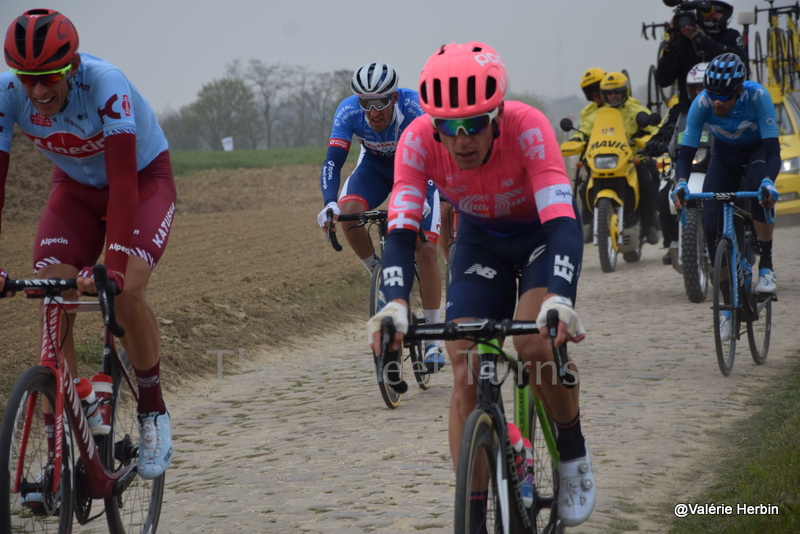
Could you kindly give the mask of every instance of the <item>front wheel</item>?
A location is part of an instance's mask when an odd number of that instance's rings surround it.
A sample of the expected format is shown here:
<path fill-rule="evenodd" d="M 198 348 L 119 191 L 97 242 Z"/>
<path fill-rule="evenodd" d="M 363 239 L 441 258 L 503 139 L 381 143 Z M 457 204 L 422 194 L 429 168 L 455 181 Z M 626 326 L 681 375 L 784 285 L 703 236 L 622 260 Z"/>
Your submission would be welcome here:
<path fill-rule="evenodd" d="M 8 399 L 0 433 L 0 533 L 34 532 L 67 534 L 72 532 L 74 487 L 72 445 L 68 418 L 64 417 L 64 442 L 62 448 L 62 459 L 59 485 L 56 491 L 52 490 L 54 463 L 49 457 L 54 454 L 54 438 L 49 446 L 44 419 L 45 410 L 42 404 L 46 401 L 49 406 L 55 406 L 55 388 L 54 377 L 49 369 L 39 366 L 32 366 L 24 372 L 15 385 Z M 20 491 L 14 492 L 16 478 L 20 479 Z M 25 435 L 26 418 L 29 426 Z M 19 465 L 21 455 L 25 460 Z M 21 448 L 26 438 L 28 442 Z"/>
<path fill-rule="evenodd" d="M 130 379 L 134 389 L 137 385 L 135 374 L 125 352 L 121 350 L 118 360 L 112 356 L 107 359 L 105 372 L 112 378 L 113 390 L 111 401 L 112 405 L 111 432 L 105 439 L 104 457 L 106 468 L 113 472 L 121 470 L 137 462 L 139 437 L 137 401 L 134 396 L 134 391 L 126 379 Z M 153 480 L 146 480 L 133 473 L 134 479 L 121 495 L 104 500 L 108 525 L 110 534 L 132 534 L 142 532 L 156 532 L 160 516 L 165 482 L 165 473 Z"/>
<path fill-rule="evenodd" d="M 455 526 L 454 532 L 467 534 L 479 532 L 495 533 L 504 531 L 503 527 L 497 481 L 498 466 L 505 466 L 504 450 L 499 441 L 499 437 L 492 418 L 489 413 L 483 410 L 474 410 L 465 423 L 460 446 L 456 475 Z M 481 497 L 486 494 L 485 500 Z"/>
<path fill-rule="evenodd" d="M 733 261 L 731 243 L 726 239 L 720 239 L 717 244 L 714 267 L 713 284 L 713 312 L 714 336 L 718 363 L 721 373 L 725 376 L 729 375 L 733 367 L 736 345 L 739 327 L 737 314 L 734 306 L 724 304 L 723 292 L 727 292 L 731 301 L 733 294 L 733 275 L 732 271 Z M 722 320 L 721 316 L 723 312 L 729 314 L 730 324 L 728 328 L 729 339 L 723 339 L 721 330 Z"/>
<path fill-rule="evenodd" d="M 686 294 L 690 301 L 694 303 L 700 303 L 706 300 L 708 287 L 708 274 L 709 264 L 705 241 L 702 208 L 687 208 L 686 213 L 687 224 L 681 228 L 681 254 L 683 269 L 683 275 Z"/>
<path fill-rule="evenodd" d="M 615 271 L 618 252 L 618 247 L 616 239 L 618 232 L 618 218 L 610 199 L 606 198 L 601 198 L 595 207 L 597 214 L 597 241 L 599 253 L 599 257 L 602 271 L 607 273 Z"/>

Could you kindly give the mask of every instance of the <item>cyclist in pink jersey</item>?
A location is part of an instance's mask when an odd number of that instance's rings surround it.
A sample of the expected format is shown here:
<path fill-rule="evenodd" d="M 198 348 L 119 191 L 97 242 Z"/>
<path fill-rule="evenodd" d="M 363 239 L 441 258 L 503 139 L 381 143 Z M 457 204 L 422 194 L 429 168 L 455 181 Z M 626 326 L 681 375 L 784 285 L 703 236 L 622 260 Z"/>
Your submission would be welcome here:
<path fill-rule="evenodd" d="M 159 333 L 156 316 L 145 295 L 148 281 L 167 244 L 175 208 L 176 192 L 165 138 L 147 101 L 119 70 L 103 60 L 78 51 L 79 37 L 69 18 L 51 9 L 29 9 L 9 25 L 4 44 L 5 59 L 11 70 L 0 74 L 0 207 L 2 211 L 14 124 L 54 163 L 51 192 L 39 225 L 34 250 L 33 266 L 38 278 L 77 278 L 81 293 L 97 293 L 91 268 L 104 253 L 103 263 L 120 291 L 115 312 L 126 333 L 121 339 L 136 373 L 139 395 L 138 407 L 140 430 L 138 473 L 144 478 L 153 479 L 164 473 L 173 458 L 170 417 L 161 394 Z M 71 377 L 78 378 L 72 329 L 74 321 L 70 319 L 64 347 Z M 7 277 L 0 269 L 0 295 Z"/>
<path fill-rule="evenodd" d="M 395 166 L 395 181 L 389 206 L 390 219 L 383 263 L 383 290 L 389 304 L 368 322 L 372 348 L 379 351 L 381 318 L 392 317 L 398 330 L 392 349 L 398 348 L 407 329 L 407 300 L 413 269 L 414 239 L 421 220 L 425 186 L 431 179 L 442 195 L 459 211 L 458 236 L 450 273 L 446 312 L 448 322 L 482 318 L 534 320 L 542 327 L 542 335 L 514 337 L 514 347 L 531 369 L 542 369 L 539 379 L 531 372 L 531 386 L 557 424 L 561 488 L 558 505 L 561 519 L 566 526 L 579 525 L 590 516 L 596 499 L 591 458 L 580 428 L 578 388 L 566 389 L 554 378 L 549 336 L 545 327 L 547 311 L 558 310 L 560 320 L 555 345 L 584 340 L 585 334 L 573 306 L 582 262 L 583 229 L 556 139 L 550 123 L 540 111 L 519 102 L 503 102 L 508 80 L 502 59 L 490 46 L 477 42 L 445 45 L 426 62 L 420 77 L 420 103 L 427 114 L 415 119 L 400 139 Z M 476 405 L 476 391 L 466 355 L 473 344 L 467 340 L 446 343 L 454 374 L 449 423 L 450 452 L 455 466 L 465 420 Z M 486 499 L 486 491 L 474 493 L 473 499 Z"/>

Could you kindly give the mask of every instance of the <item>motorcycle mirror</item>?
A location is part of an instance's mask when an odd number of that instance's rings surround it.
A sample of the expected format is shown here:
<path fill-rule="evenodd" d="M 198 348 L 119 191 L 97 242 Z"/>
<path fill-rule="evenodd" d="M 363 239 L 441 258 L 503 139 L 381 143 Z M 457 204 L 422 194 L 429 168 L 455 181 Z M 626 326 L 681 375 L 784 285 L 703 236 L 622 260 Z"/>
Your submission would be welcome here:
<path fill-rule="evenodd" d="M 636 116 L 636 124 L 641 128 L 643 128 L 651 125 L 650 119 L 650 115 L 645 111 L 640 111 Z"/>
<path fill-rule="evenodd" d="M 668 7 L 674 7 L 680 4 L 682 0 L 663 0 L 664 5 Z"/>
<path fill-rule="evenodd" d="M 737 23 L 743 26 L 746 25 L 752 25 L 756 23 L 756 14 L 753 12 L 739 12 L 737 15 Z"/>
<path fill-rule="evenodd" d="M 560 122 L 559 126 L 562 130 L 563 131 L 568 132 L 574 129 L 574 126 L 572 120 L 568 118 L 563 118 Z"/>
<path fill-rule="evenodd" d="M 658 126 L 662 122 L 662 118 L 660 114 L 656 112 L 649 114 L 649 117 L 650 125 L 654 126 Z"/>

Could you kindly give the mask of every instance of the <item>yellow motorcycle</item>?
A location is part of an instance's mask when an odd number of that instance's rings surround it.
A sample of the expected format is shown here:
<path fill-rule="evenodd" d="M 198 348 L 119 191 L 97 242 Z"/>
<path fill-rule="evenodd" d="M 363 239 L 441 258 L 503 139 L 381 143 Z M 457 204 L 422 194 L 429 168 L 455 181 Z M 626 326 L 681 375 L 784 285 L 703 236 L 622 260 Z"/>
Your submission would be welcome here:
<path fill-rule="evenodd" d="M 610 106 L 603 106 L 598 111 L 592 130 L 589 134 L 582 132 L 587 141 L 571 140 L 561 144 L 562 156 L 582 155 L 582 164 L 589 168 L 589 181 L 584 201 L 593 215 L 593 243 L 598 246 L 602 272 L 613 272 L 616 268 L 617 257 L 620 252 L 626 262 L 640 261 L 642 248 L 645 238 L 638 211 L 640 196 L 637 174 L 635 166 L 641 160 L 634 154 L 645 145 L 650 135 L 635 136 L 632 140 L 627 139 L 623 119 L 619 110 Z M 660 115 L 641 112 L 636 117 L 637 125 L 641 128 L 660 124 Z M 577 130 L 568 117 L 560 122 L 561 129 L 567 132 Z"/>

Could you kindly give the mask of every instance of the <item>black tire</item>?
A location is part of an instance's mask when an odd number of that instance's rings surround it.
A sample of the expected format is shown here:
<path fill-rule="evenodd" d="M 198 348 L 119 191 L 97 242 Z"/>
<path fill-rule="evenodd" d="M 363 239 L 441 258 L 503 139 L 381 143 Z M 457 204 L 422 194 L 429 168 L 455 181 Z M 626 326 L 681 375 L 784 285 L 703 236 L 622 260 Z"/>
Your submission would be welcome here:
<path fill-rule="evenodd" d="M 382 307 L 385 303 L 385 300 L 380 289 L 382 270 L 381 264 L 379 262 L 374 268 L 370 278 L 369 309 L 369 317 L 373 317 Z"/>
<path fill-rule="evenodd" d="M 755 35 L 754 48 L 754 57 L 753 61 L 754 65 L 754 69 L 756 77 L 756 81 L 760 84 L 765 85 L 764 74 L 765 56 L 764 56 L 760 34 L 756 31 Z"/>
<path fill-rule="evenodd" d="M 764 299 L 758 299 L 757 303 L 759 318 L 757 321 L 750 321 L 746 323 L 749 345 L 752 358 L 757 365 L 761 365 L 765 363 L 768 355 L 771 333 L 772 303 L 772 297 L 768 296 Z"/>
<path fill-rule="evenodd" d="M 112 400 L 111 432 L 104 440 L 105 448 L 103 452 L 106 466 L 111 471 L 118 471 L 137 461 L 139 436 L 136 399 L 122 372 L 118 361 L 111 356 L 107 361 L 106 373 L 112 378 L 114 389 Z M 146 480 L 136 475 L 134 479 L 121 495 L 104 500 L 108 525 L 110 534 L 132 534 L 142 532 L 156 532 L 160 516 L 165 482 L 165 474 L 153 480 Z M 119 355 L 132 383 L 136 388 L 136 377 L 125 352 L 121 351 Z"/>
<path fill-rule="evenodd" d="M 543 424 L 547 425 L 553 437 L 557 437 L 557 430 L 553 421 L 545 414 L 544 422 L 537 416 L 534 403 L 531 399 L 530 408 L 531 420 L 529 426 L 531 433 L 529 437 L 532 445 L 534 458 L 534 504 L 530 511 L 532 522 L 536 525 L 535 532 L 539 533 L 546 532 L 553 534 L 564 532 L 565 528 L 558 520 L 557 499 L 559 488 L 559 478 L 557 462 L 554 462 L 546 443 Z M 546 530 L 549 526 L 550 530 Z"/>
<path fill-rule="evenodd" d="M 709 264 L 704 232 L 702 208 L 687 208 L 686 213 L 686 225 L 681 227 L 681 254 L 685 289 L 688 299 L 694 303 L 700 303 L 706 300 L 708 291 L 709 273 Z"/>
<path fill-rule="evenodd" d="M 714 336 L 719 369 L 724 376 L 728 376 L 731 372 L 733 366 L 737 339 L 739 328 L 739 321 L 737 311 L 732 309 L 731 305 L 726 306 L 723 301 L 722 284 L 727 286 L 729 295 L 733 296 L 733 279 L 731 268 L 733 263 L 731 243 L 726 239 L 720 239 L 717 244 L 714 267 L 713 284 L 713 314 Z M 721 323 L 719 313 L 724 310 L 732 311 L 732 332 L 729 340 L 724 342 L 721 338 L 720 325 Z"/>
<path fill-rule="evenodd" d="M 425 355 L 425 342 L 421 340 L 420 341 L 412 342 L 406 344 L 411 365 L 417 384 L 422 390 L 426 390 L 431 386 L 432 382 L 433 374 L 428 372 L 424 361 Z M 418 265 L 415 265 L 415 284 L 410 295 L 409 310 L 409 324 L 422 324 L 426 322 L 423 311 L 422 301 L 419 292 L 420 282 Z"/>
<path fill-rule="evenodd" d="M 503 532 L 502 518 L 498 506 L 498 494 L 496 470 L 498 462 L 498 454 L 505 454 L 500 446 L 498 433 L 490 414 L 483 410 L 474 410 L 465 422 L 460 447 L 456 475 L 455 518 L 454 532 L 460 534 L 469 534 L 475 532 L 485 532 L 481 528 L 490 533 Z M 476 513 L 472 508 L 474 502 L 471 498 L 474 479 L 480 477 L 482 473 L 486 474 L 488 489 L 486 521 L 485 525 L 473 525 Z M 505 457 L 501 463 L 505 466 Z"/>
<path fill-rule="evenodd" d="M 32 400 L 35 404 L 22 470 L 23 492 L 26 484 L 34 485 L 48 469 L 48 449 L 43 420 L 42 399 L 46 398 L 51 406 L 55 406 L 55 384 L 52 372 L 43 366 L 32 366 L 21 375 L 8 398 L 0 434 L 0 534 L 8 534 L 21 532 L 54 533 L 67 534 L 72 532 L 74 496 L 74 482 L 72 440 L 68 418 L 64 417 L 64 444 L 62 450 L 61 483 L 57 493 L 45 496 L 44 501 L 48 504 L 37 507 L 34 512 L 21 502 L 21 493 L 12 493 L 12 469 L 16 469 L 26 412 Z M 52 477 L 52 466 L 44 477 L 45 484 L 37 484 L 38 489 L 49 487 L 46 481 Z"/>
<path fill-rule="evenodd" d="M 597 241 L 602 272 L 615 272 L 618 252 L 616 243 L 613 242 L 616 231 L 616 213 L 610 199 L 606 198 L 599 199 L 595 208 L 597 212 Z"/>
<path fill-rule="evenodd" d="M 787 29 L 784 34 L 785 40 L 784 42 L 785 50 L 784 56 L 786 61 L 785 64 L 784 74 L 788 89 L 790 91 L 794 90 L 795 85 L 796 67 L 796 63 L 795 52 L 793 46 L 793 42 L 794 38 L 792 29 Z"/>
<path fill-rule="evenodd" d="M 655 75 L 656 69 L 655 65 L 651 65 L 648 72 L 647 93 L 647 106 L 651 113 L 662 113 L 662 107 L 664 103 L 661 98 L 661 92 L 659 87 L 655 80 Z"/>
<path fill-rule="evenodd" d="M 784 62 L 782 42 L 783 38 L 782 30 L 769 28 L 767 32 L 768 52 L 768 57 L 772 60 L 771 76 L 771 80 L 777 87 L 783 87 L 783 64 Z"/>

